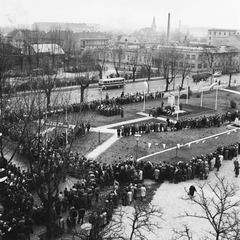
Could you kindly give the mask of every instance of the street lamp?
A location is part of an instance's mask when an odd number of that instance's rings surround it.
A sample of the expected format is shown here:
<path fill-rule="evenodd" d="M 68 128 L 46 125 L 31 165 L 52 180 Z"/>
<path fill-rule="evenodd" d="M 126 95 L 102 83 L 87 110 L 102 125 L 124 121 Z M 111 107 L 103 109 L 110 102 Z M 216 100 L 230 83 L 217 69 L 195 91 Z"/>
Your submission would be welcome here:
<path fill-rule="evenodd" d="M 140 134 L 135 134 L 134 137 L 136 137 L 136 148 L 135 146 L 136 154 L 136 162 L 138 158 L 138 143 L 141 136 Z"/>

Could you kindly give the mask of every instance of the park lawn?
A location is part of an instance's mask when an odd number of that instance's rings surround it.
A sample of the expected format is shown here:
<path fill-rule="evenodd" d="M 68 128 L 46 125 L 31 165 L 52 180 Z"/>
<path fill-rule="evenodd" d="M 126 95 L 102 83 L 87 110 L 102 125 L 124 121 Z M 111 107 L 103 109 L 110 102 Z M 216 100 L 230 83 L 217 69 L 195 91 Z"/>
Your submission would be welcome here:
<path fill-rule="evenodd" d="M 209 128 L 193 129 L 186 129 L 177 131 L 169 132 L 160 132 L 156 133 L 142 134 L 137 145 L 136 137 L 132 136 L 126 137 L 121 138 L 116 142 L 105 152 L 97 158 L 103 162 L 110 163 L 109 161 L 117 161 L 124 160 L 132 156 L 136 159 L 136 153 L 138 158 L 157 152 L 164 150 L 163 147 L 163 143 L 166 144 L 166 149 L 174 147 L 178 144 L 183 144 L 199 139 L 219 133 L 227 130 L 226 126 L 221 126 L 220 128 L 214 127 Z M 174 150 L 159 154 L 145 159 L 144 161 L 150 161 L 155 162 L 164 161 L 171 162 L 179 160 L 189 160 L 193 157 L 204 155 L 213 152 L 220 146 L 229 145 L 238 141 L 240 141 L 240 136 L 239 132 L 233 132 L 230 134 L 225 134 L 220 136 L 216 139 L 214 138 L 208 139 L 204 142 L 195 143 L 191 144 L 190 148 L 187 146 L 181 147 L 178 151 Z M 151 143 L 151 147 L 148 149 L 148 143 Z"/>
<path fill-rule="evenodd" d="M 158 151 L 162 150 L 162 143 L 166 143 L 166 148 L 168 148 L 184 143 L 222 132 L 226 130 L 226 126 L 222 126 L 218 128 L 213 127 L 204 129 L 189 129 L 176 132 L 159 133 L 143 134 L 138 145 L 138 158 Z M 197 117 L 198 116 L 220 114 L 230 110 L 230 100 L 232 99 L 237 102 L 237 109 L 240 109 L 240 96 L 238 95 L 223 91 L 218 90 L 218 107 L 217 111 L 214 110 L 215 104 L 216 90 L 204 92 L 203 107 L 200 107 L 200 98 L 196 97 L 196 92 L 189 100 L 189 104 L 185 104 L 186 100 L 182 98 L 183 108 L 187 113 L 179 114 L 179 118 Z M 200 144 L 192 144 L 190 150 L 188 147 L 184 147 L 178 150 L 177 157 L 180 159 L 189 159 L 196 156 L 209 153 L 216 150 L 217 147 L 221 145 L 228 145 L 235 142 L 240 141 L 240 134 L 232 134 L 221 136 L 217 139 L 212 139 Z M 136 139 L 132 136 L 129 137 L 121 138 L 106 150 L 98 159 L 104 162 L 116 161 L 125 159 L 133 155 L 135 158 L 136 152 Z M 121 118 L 119 115 L 110 117 L 101 116 L 92 111 L 88 111 L 85 114 L 93 127 L 105 125 L 142 117 L 143 116 L 136 114 L 143 109 L 143 102 L 138 103 L 123 105 L 125 112 L 124 118 Z M 80 151 L 79 146 L 82 145 L 82 154 L 88 153 L 98 145 L 98 138 L 97 133 L 93 140 L 90 136 L 81 143 L 76 143 L 74 149 Z M 168 161 L 171 159 L 175 162 L 176 152 L 175 150 L 172 152 L 168 152 L 151 158 L 152 161 Z M 160 106 L 162 101 L 167 105 L 167 98 L 146 102 L 146 113 L 148 113 L 151 108 Z M 149 141 L 152 144 L 149 150 L 147 146 Z M 147 122 L 156 121 L 156 119 L 151 119 Z M 176 119 L 176 115 L 171 118 Z"/>
<path fill-rule="evenodd" d="M 90 133 L 86 133 L 85 135 L 78 138 L 73 142 L 71 149 L 72 152 L 77 152 L 81 154 L 79 155 L 85 155 L 90 152 L 92 151 L 101 144 L 105 142 L 107 140 L 112 136 L 112 134 L 106 133 L 101 133 L 99 138 L 99 133 L 95 132 L 88 132 Z"/>

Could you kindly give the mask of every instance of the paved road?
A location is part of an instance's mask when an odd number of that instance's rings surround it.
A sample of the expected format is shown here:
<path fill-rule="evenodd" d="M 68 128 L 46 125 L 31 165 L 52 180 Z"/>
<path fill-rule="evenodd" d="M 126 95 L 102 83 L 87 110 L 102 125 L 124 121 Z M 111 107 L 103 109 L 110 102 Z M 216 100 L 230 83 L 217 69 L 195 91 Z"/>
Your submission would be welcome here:
<path fill-rule="evenodd" d="M 143 92 L 145 87 L 142 81 L 136 81 L 135 83 L 131 82 L 127 82 L 125 85 L 124 89 L 122 88 L 118 89 L 114 89 L 100 90 L 98 87 L 86 89 L 85 95 L 85 99 L 88 101 L 93 101 L 91 100 L 105 98 L 106 94 L 107 93 L 108 93 L 110 98 L 120 96 L 121 92 L 124 90 L 125 93 L 128 93 Z M 61 99 L 68 99 L 67 102 L 71 103 L 80 101 L 80 88 L 72 88 L 67 90 L 60 93 L 61 97 Z M 160 79 L 156 79 L 149 81 L 149 92 L 164 91 L 165 89 L 165 79 L 159 78 Z M 194 83 L 190 78 L 184 82 L 184 87 L 186 87 L 188 83 L 189 84 L 190 84 L 192 90 L 197 90 L 198 88 L 199 83 Z M 221 82 L 221 85 L 223 85 L 227 86 L 229 77 L 228 75 L 224 75 L 218 78 Z M 236 83 L 240 86 L 240 74 L 238 75 L 233 77 L 232 81 L 232 85 L 234 85 L 234 79 L 236 79 Z M 176 91 L 176 86 L 180 85 L 181 81 L 181 77 L 177 77 L 175 81 L 175 89 Z M 52 94 L 52 100 L 53 102 L 56 97 L 59 97 L 59 92 L 56 92 Z M 171 83 L 169 87 L 170 91 L 174 90 L 174 83 Z M 208 85 L 212 84 L 210 78 L 208 81 L 204 82 L 204 85 Z"/>

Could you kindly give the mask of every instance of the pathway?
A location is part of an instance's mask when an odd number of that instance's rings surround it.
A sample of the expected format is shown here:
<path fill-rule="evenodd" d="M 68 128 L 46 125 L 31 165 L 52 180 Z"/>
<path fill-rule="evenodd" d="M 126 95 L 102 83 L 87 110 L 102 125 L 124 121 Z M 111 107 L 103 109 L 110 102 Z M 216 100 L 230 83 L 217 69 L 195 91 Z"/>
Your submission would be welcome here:
<path fill-rule="evenodd" d="M 240 91 L 236 91 L 228 89 L 222 89 L 220 90 L 224 91 L 236 94 L 240 95 Z"/>
<path fill-rule="evenodd" d="M 117 137 L 117 133 L 116 129 L 110 129 L 116 127 L 128 124 L 132 124 L 133 123 L 146 121 L 154 118 L 155 119 L 162 121 L 166 121 L 166 118 L 162 117 L 159 117 L 155 118 L 146 113 L 142 112 L 140 112 L 136 113 L 145 117 L 129 120 L 120 122 L 112 124 L 102 126 L 90 129 L 90 131 L 95 132 L 108 133 L 112 134 L 112 137 L 111 137 L 106 141 L 91 152 L 85 156 L 87 157 L 85 158 L 91 159 L 95 159 L 101 154 L 104 152 L 113 144 L 120 138 Z M 173 121 L 175 123 L 176 121 L 174 120 L 170 120 Z"/>

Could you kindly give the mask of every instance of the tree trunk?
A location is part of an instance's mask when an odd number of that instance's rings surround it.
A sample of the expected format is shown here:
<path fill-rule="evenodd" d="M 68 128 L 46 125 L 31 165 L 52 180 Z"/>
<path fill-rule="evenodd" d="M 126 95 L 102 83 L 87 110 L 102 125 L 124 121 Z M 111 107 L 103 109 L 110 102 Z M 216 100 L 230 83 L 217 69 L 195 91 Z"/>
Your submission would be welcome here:
<path fill-rule="evenodd" d="M 46 93 L 47 103 L 47 110 L 50 110 L 51 98 L 51 91 L 47 91 Z"/>
<path fill-rule="evenodd" d="M 115 69 L 117 77 L 119 77 L 120 76 L 118 71 L 118 67 L 115 67 Z"/>
<path fill-rule="evenodd" d="M 132 69 L 133 75 L 133 82 L 135 82 L 136 76 L 135 77 L 136 69 L 134 68 Z"/>
<path fill-rule="evenodd" d="M 51 203 L 50 199 L 48 199 L 45 201 L 46 207 L 46 216 L 45 220 L 46 222 L 47 236 L 50 238 L 52 238 L 53 234 L 53 230 L 52 226 L 53 218 L 52 214 L 53 214 Z"/>
<path fill-rule="evenodd" d="M 169 82 L 167 77 L 166 79 L 166 83 L 165 92 L 168 92 Z"/>
<path fill-rule="evenodd" d="M 181 85 L 180 86 L 180 90 L 184 89 L 183 88 L 184 81 L 185 79 L 184 75 L 182 75 Z"/>
<path fill-rule="evenodd" d="M 19 57 L 20 63 L 20 67 L 22 72 L 23 70 L 23 59 L 24 61 L 23 57 Z"/>
<path fill-rule="evenodd" d="M 99 77 L 101 80 L 103 76 L 103 72 L 102 69 L 100 70 L 99 71 Z"/>
<path fill-rule="evenodd" d="M 81 86 L 80 91 L 81 92 L 80 97 L 80 103 L 84 102 L 84 95 L 85 87 Z"/>
<path fill-rule="evenodd" d="M 148 82 L 150 79 L 151 71 L 151 67 L 147 67 L 147 68 Z"/>
<path fill-rule="evenodd" d="M 232 86 L 231 85 L 232 74 L 230 72 L 229 79 L 228 87 Z"/>

